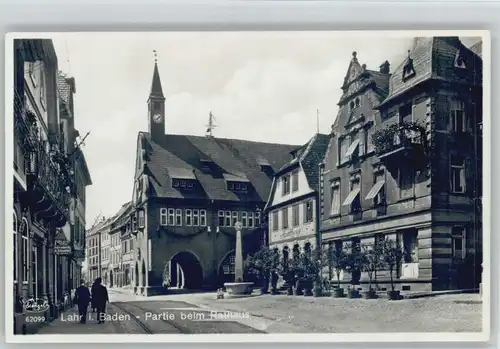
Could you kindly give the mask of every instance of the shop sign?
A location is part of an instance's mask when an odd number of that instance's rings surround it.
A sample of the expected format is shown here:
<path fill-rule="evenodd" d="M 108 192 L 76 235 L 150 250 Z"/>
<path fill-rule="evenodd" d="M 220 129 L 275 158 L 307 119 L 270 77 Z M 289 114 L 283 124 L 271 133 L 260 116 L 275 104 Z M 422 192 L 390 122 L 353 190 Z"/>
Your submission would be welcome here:
<path fill-rule="evenodd" d="M 69 255 L 72 253 L 72 249 L 70 245 L 67 241 L 55 240 L 54 243 L 54 253 L 58 255 Z"/>

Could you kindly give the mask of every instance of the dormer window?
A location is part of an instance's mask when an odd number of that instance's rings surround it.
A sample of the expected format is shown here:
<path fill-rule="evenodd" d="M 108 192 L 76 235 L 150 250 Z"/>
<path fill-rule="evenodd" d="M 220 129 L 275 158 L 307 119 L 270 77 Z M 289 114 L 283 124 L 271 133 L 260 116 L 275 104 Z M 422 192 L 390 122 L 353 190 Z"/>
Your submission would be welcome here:
<path fill-rule="evenodd" d="M 245 191 L 249 188 L 248 187 L 247 183 L 239 182 L 227 182 L 227 186 L 228 190 L 233 191 Z"/>
<path fill-rule="evenodd" d="M 413 64 L 413 60 L 414 59 L 410 58 L 410 50 L 408 50 L 408 57 L 406 62 L 404 66 L 403 67 L 403 72 L 402 77 L 403 81 L 405 81 L 411 78 L 416 75 Z"/>
<path fill-rule="evenodd" d="M 188 189 L 192 189 L 197 179 L 193 171 L 189 169 L 182 169 L 176 168 L 178 169 L 168 169 L 168 172 L 172 179 L 172 188 L 178 188 L 182 190 Z"/>
<path fill-rule="evenodd" d="M 233 191 L 246 191 L 248 188 L 249 182 L 245 174 L 234 175 L 228 173 L 224 173 L 223 176 L 226 182 L 227 188 L 228 190 Z"/>
<path fill-rule="evenodd" d="M 460 50 L 458 50 L 455 56 L 454 65 L 457 68 L 461 69 L 465 69 L 467 68 L 465 62 L 465 61 L 462 55 L 461 54 Z"/>

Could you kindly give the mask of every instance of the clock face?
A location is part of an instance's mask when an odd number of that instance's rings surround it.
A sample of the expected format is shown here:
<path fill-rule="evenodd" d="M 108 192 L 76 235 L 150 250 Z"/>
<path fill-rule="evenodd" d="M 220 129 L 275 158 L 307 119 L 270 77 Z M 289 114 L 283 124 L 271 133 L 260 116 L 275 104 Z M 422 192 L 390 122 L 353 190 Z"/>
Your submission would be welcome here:
<path fill-rule="evenodd" d="M 153 121 L 157 123 L 159 123 L 163 120 L 163 116 L 160 114 L 157 114 L 153 115 Z"/>

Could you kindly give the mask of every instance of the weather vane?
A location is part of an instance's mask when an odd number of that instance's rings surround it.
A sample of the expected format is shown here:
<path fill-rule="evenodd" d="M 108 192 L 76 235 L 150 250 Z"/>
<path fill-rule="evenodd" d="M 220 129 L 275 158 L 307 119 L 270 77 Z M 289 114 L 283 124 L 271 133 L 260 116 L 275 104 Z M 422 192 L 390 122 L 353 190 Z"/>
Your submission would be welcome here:
<path fill-rule="evenodd" d="M 212 133 L 213 129 L 215 129 L 217 125 L 215 123 L 215 118 L 212 113 L 212 111 L 210 111 L 209 114 L 209 121 L 207 127 L 207 131 L 206 129 L 207 136 L 208 136 L 212 137 Z"/>
<path fill-rule="evenodd" d="M 158 51 L 154 50 L 153 49 L 154 57 L 155 65 L 157 62 L 157 52 Z"/>

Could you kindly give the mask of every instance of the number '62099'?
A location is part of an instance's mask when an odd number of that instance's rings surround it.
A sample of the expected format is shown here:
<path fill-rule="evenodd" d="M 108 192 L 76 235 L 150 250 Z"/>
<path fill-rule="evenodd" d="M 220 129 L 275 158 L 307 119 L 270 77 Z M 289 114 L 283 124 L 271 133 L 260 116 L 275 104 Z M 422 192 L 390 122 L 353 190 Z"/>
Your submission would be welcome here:
<path fill-rule="evenodd" d="M 45 317 L 43 316 L 26 316 L 25 321 L 28 323 L 38 323 L 45 322 Z"/>

